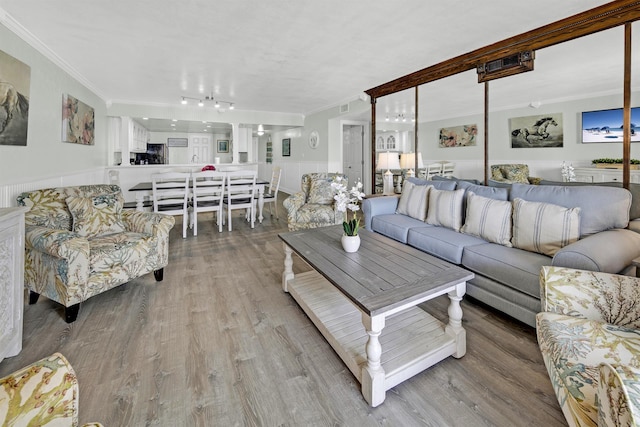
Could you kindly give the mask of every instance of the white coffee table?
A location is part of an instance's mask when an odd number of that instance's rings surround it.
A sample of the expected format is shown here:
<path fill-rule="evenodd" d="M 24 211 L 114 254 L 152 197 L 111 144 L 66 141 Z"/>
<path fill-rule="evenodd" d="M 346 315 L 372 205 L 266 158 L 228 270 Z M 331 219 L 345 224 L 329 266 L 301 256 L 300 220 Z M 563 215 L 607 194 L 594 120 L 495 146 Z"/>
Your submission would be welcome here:
<path fill-rule="evenodd" d="M 279 234 L 285 249 L 283 289 L 291 294 L 361 384 L 362 395 L 371 406 L 379 406 L 385 399 L 386 391 L 449 356 L 460 358 L 466 353 L 466 334 L 461 325 L 462 313 L 460 302 L 466 290 L 466 282 L 474 277 L 473 273 L 378 234 L 364 230 L 359 232 L 362 242 L 357 253 L 345 253 L 340 244 L 341 225 Z M 416 305 L 447 293 L 450 299 L 448 324 L 443 324 Z M 312 271 L 294 275 L 292 255 L 293 251 L 312 267 Z"/>

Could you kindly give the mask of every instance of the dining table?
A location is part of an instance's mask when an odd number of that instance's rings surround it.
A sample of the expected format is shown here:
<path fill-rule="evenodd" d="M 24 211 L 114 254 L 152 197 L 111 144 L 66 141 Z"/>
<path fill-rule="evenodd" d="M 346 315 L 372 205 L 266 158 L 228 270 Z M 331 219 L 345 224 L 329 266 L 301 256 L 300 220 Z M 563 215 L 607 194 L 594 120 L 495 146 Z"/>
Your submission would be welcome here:
<path fill-rule="evenodd" d="M 152 181 L 145 181 L 136 184 L 127 191 L 135 192 L 136 202 L 136 211 L 144 211 L 144 201 L 152 197 L 153 187 Z M 261 224 L 263 219 L 264 195 L 264 186 L 270 184 L 269 181 L 257 179 L 256 182 L 256 189 L 258 192 L 258 219 Z M 175 187 L 180 189 L 180 184 Z M 190 181 L 190 186 L 192 185 Z"/>

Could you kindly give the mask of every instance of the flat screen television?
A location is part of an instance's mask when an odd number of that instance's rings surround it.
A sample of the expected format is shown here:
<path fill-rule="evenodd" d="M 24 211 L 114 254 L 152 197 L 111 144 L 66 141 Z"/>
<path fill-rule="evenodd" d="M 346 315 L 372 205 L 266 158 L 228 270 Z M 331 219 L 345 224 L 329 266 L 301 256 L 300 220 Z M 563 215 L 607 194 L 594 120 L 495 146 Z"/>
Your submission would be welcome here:
<path fill-rule="evenodd" d="M 623 108 L 604 110 L 582 112 L 582 143 L 598 143 L 623 142 Z M 631 142 L 640 142 L 640 107 L 631 108 Z"/>

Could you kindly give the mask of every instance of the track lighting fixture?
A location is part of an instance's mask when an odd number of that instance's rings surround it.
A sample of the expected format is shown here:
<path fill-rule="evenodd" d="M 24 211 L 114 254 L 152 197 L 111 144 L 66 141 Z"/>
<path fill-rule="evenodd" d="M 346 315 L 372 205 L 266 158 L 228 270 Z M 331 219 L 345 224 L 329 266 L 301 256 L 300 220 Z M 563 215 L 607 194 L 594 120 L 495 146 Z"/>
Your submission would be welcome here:
<path fill-rule="evenodd" d="M 207 96 L 203 99 L 186 96 L 181 96 L 181 104 L 186 106 L 189 102 L 189 100 L 197 101 L 197 106 L 202 107 L 205 105 L 205 101 L 215 102 L 214 105 L 215 108 L 220 108 L 224 104 L 228 104 L 228 108 L 233 111 L 234 107 L 234 103 L 227 101 L 219 100 L 215 100 L 212 93 L 212 96 Z"/>

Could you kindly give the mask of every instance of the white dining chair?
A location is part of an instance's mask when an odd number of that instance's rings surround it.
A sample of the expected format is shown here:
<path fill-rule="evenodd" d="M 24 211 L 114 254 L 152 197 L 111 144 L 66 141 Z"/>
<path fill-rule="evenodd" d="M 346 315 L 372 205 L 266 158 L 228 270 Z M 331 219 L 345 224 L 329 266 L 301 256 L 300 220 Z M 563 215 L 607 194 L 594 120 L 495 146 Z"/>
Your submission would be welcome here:
<path fill-rule="evenodd" d="M 272 174 L 268 192 L 263 193 L 263 199 L 265 204 L 269 202 L 269 211 L 272 217 L 273 216 L 272 205 L 275 207 L 276 219 L 279 220 L 277 195 L 279 190 L 280 181 L 282 172 L 281 167 L 275 166 L 272 171 Z M 259 194 L 255 194 L 255 199 L 259 198 Z"/>
<path fill-rule="evenodd" d="M 189 187 L 190 173 L 176 172 L 168 172 L 170 173 L 151 174 L 152 186 L 153 208 L 154 212 L 172 215 L 183 215 L 183 238 L 186 238 L 189 217 L 188 210 Z"/>
<path fill-rule="evenodd" d="M 256 184 L 257 172 L 249 170 L 226 172 L 227 180 L 226 191 L 223 200 L 224 205 L 227 212 L 228 220 L 228 230 L 232 232 L 232 220 L 231 215 L 233 209 L 244 209 L 248 210 L 248 218 L 251 224 L 251 228 L 254 228 L 256 213 Z"/>
<path fill-rule="evenodd" d="M 444 177 L 451 177 L 454 175 L 455 163 L 451 162 L 443 161 L 442 164 L 442 170 L 441 175 Z"/>
<path fill-rule="evenodd" d="M 109 184 L 116 185 L 120 186 L 119 173 L 119 171 L 117 170 L 109 170 L 108 174 L 109 180 Z"/>
<path fill-rule="evenodd" d="M 198 213 L 211 212 L 215 213 L 219 231 L 221 233 L 224 222 L 223 207 L 223 200 L 226 178 L 226 174 L 221 171 L 209 171 L 192 172 L 191 177 L 192 182 L 191 189 L 191 212 L 192 218 L 190 222 L 193 230 L 193 235 L 197 237 L 198 219 Z"/>
<path fill-rule="evenodd" d="M 440 175 L 442 174 L 442 170 L 443 164 L 440 162 L 436 162 L 438 163 L 434 163 L 427 165 L 426 172 L 426 179 L 429 180 L 435 175 Z"/>

